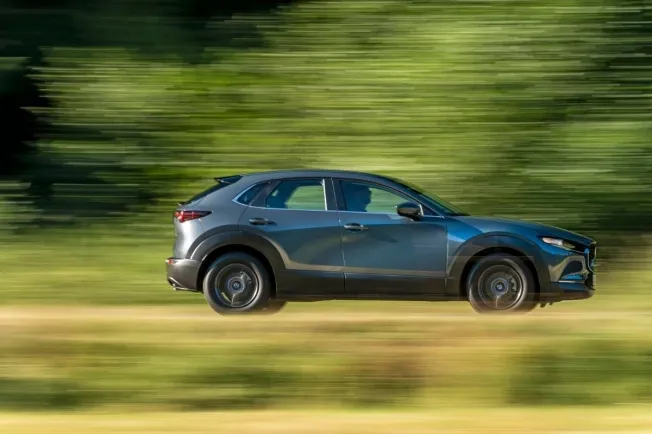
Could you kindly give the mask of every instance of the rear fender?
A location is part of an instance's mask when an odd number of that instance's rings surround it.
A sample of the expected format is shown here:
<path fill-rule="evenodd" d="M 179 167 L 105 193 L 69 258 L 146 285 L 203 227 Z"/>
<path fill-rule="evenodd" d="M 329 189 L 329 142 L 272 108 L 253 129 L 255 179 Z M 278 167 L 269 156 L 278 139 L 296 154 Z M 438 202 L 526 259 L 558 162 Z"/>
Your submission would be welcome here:
<path fill-rule="evenodd" d="M 188 258 L 198 262 L 203 263 L 209 255 L 218 249 L 230 246 L 243 246 L 251 248 L 259 252 L 266 257 L 275 272 L 281 270 L 285 269 L 284 263 L 278 251 L 270 241 L 261 236 L 237 230 L 230 230 L 206 234 L 208 236 L 197 244 L 195 248 L 188 253 Z"/>

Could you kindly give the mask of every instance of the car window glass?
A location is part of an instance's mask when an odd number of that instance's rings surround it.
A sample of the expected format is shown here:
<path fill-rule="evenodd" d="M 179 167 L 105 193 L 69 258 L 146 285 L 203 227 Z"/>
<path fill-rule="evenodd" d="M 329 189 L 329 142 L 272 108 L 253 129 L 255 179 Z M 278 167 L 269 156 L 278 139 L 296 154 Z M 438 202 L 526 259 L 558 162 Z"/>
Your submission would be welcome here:
<path fill-rule="evenodd" d="M 269 184 L 266 182 L 255 185 L 251 187 L 238 197 L 237 202 L 247 205 L 251 204 L 252 200 Z"/>
<path fill-rule="evenodd" d="M 407 199 L 389 190 L 368 184 L 349 181 L 342 181 L 342 187 L 346 209 L 347 211 L 391 214 L 396 213 L 396 208 L 399 204 L 407 201 Z"/>
<path fill-rule="evenodd" d="M 282 181 L 265 200 L 265 206 L 268 208 L 298 210 L 326 210 L 323 184 L 321 179 L 308 179 L 306 180 L 292 180 Z"/>
<path fill-rule="evenodd" d="M 231 176 L 219 178 L 215 178 L 216 184 L 209 187 L 197 194 L 193 196 L 189 199 L 179 203 L 181 204 L 188 204 L 202 199 L 216 191 L 225 187 L 225 186 L 233 184 L 239 181 L 243 177 L 240 175 L 234 175 L 236 176 Z"/>

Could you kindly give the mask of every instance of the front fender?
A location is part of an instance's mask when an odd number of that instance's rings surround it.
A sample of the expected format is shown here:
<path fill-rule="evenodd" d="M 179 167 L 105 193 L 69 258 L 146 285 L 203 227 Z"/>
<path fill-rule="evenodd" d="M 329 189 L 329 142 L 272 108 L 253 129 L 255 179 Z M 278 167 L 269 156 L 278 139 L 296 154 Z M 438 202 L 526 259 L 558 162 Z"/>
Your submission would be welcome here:
<path fill-rule="evenodd" d="M 534 265 L 537 275 L 539 286 L 542 292 L 548 289 L 550 282 L 550 275 L 540 250 L 535 244 L 528 240 L 512 234 L 505 234 L 496 233 L 492 234 L 484 234 L 468 240 L 457 248 L 449 257 L 449 263 L 447 273 L 446 290 L 446 294 L 451 297 L 464 297 L 464 289 L 462 280 L 465 268 L 471 259 L 485 251 L 491 249 L 506 249 L 520 252 L 523 255 Z"/>

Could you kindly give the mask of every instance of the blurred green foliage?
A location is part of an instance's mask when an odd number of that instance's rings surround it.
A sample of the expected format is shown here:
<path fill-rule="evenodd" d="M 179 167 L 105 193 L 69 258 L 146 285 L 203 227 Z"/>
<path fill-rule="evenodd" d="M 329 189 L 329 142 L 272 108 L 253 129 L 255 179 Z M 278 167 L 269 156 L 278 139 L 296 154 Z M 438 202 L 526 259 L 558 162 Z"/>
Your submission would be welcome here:
<path fill-rule="evenodd" d="M 375 315 L 357 318 L 325 314 L 295 317 L 222 321 L 218 328 L 201 313 L 177 318 L 170 310 L 151 317 L 112 316 L 110 311 L 88 312 L 93 317 L 85 318 L 63 311 L 64 320 L 47 317 L 4 319 L 3 327 L 10 332 L 0 337 L 0 409 L 39 410 L 75 409 L 122 405 L 131 408 L 203 410 L 221 410 L 263 408 L 401 407 L 432 408 L 451 406 L 576 406 L 651 403 L 652 343 L 648 332 L 649 320 L 642 316 L 585 317 L 574 319 L 558 319 L 558 323 L 530 318 L 478 322 L 471 319 Z"/>
<path fill-rule="evenodd" d="M 438 2 L 410 0 L 340 0 L 301 2 L 279 7 L 279 2 L 249 2 L 238 9 L 229 2 L 140 1 L 62 2 L 52 9 L 6 6 L 2 9 L 11 43 L 2 50 L 0 95 L 23 109 L 6 118 L 14 139 L 4 143 L 3 211 L 7 228 L 36 227 L 52 223 L 76 225 L 136 212 L 167 225 L 159 215 L 218 175 L 290 167 L 352 168 L 401 176 L 422 185 L 471 212 L 527 218 L 562 225 L 596 236 L 614 247 L 623 245 L 617 234 L 648 232 L 652 205 L 651 105 L 652 101 L 650 9 L 644 2 L 625 0 L 491 0 Z"/>

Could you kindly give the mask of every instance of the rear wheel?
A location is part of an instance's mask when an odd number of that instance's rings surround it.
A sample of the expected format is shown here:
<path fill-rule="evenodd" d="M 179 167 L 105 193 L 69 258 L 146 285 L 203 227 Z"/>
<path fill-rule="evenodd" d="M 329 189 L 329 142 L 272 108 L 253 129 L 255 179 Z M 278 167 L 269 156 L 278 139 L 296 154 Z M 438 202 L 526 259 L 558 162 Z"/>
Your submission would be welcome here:
<path fill-rule="evenodd" d="M 271 280 L 269 274 L 263 264 L 256 258 L 247 254 L 238 252 L 225 254 L 213 262 L 209 267 L 203 281 L 203 293 L 210 307 L 219 314 L 238 314 L 259 312 L 268 305 L 271 289 Z"/>
<path fill-rule="evenodd" d="M 473 266 L 466 283 L 469 303 L 478 313 L 523 313 L 531 311 L 536 307 L 537 301 L 536 286 L 533 273 L 520 258 L 505 254 L 493 254 L 482 258 Z"/>

